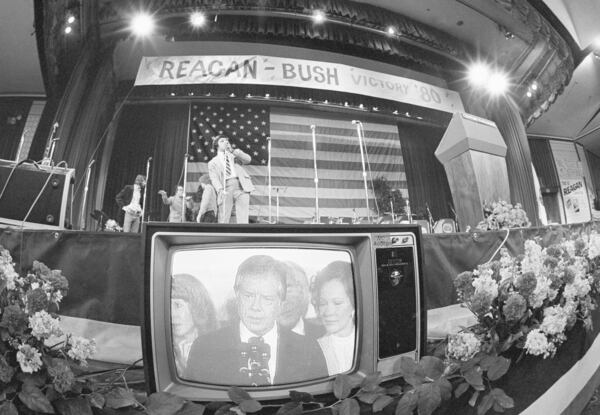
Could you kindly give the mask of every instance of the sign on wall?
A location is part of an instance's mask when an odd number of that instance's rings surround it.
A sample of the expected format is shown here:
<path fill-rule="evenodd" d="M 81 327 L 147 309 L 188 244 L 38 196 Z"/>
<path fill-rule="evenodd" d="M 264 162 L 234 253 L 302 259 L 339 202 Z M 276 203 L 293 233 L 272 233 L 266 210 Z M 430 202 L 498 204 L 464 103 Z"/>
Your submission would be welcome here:
<path fill-rule="evenodd" d="M 135 85 L 226 84 L 251 84 L 285 86 L 319 89 L 354 93 L 421 106 L 452 113 L 464 110 L 459 94 L 454 91 L 411 79 L 336 63 L 256 55 L 249 56 L 224 55 L 222 56 L 177 56 L 143 57 L 135 81 Z"/>
<path fill-rule="evenodd" d="M 561 180 L 561 189 L 562 193 L 566 219 L 566 223 L 579 223 L 589 221 L 591 216 L 587 194 L 586 186 L 583 178 L 573 180 Z"/>

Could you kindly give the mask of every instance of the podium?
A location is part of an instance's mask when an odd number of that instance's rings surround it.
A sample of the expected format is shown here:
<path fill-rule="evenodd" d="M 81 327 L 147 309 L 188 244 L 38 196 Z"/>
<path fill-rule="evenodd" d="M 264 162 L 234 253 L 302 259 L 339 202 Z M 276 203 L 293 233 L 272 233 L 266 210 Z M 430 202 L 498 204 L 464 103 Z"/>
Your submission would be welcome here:
<path fill-rule="evenodd" d="M 510 192 L 507 168 L 505 159 L 507 147 L 495 123 L 492 121 L 468 114 L 457 112 L 453 116 L 445 133 L 440 142 L 435 154 L 438 159 L 444 166 L 448 180 L 460 228 L 465 230 L 467 226 L 475 227 L 483 218 L 483 203 L 504 200 L 510 202 Z"/>

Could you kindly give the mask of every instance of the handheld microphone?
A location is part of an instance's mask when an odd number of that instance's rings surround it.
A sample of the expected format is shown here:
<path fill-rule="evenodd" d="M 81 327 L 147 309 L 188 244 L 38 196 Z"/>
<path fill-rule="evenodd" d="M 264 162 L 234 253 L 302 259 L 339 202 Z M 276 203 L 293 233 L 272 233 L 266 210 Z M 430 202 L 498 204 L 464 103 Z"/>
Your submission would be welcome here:
<path fill-rule="evenodd" d="M 92 159 L 88 166 L 88 169 L 92 167 L 91 166 L 95 163 L 95 159 Z"/>
<path fill-rule="evenodd" d="M 361 124 L 363 123 L 359 120 L 352 120 L 352 124 Z"/>
<path fill-rule="evenodd" d="M 147 162 L 150 162 L 153 158 L 154 157 L 148 157 Z"/>

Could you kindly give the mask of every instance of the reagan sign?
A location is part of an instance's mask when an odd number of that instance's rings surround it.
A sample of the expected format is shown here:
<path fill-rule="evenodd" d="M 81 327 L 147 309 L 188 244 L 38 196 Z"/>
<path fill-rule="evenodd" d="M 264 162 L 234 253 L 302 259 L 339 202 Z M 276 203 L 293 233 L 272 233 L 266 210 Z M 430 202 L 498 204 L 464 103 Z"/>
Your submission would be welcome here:
<path fill-rule="evenodd" d="M 464 111 L 461 99 L 457 92 L 411 79 L 336 63 L 253 55 L 247 56 L 224 55 L 218 56 L 143 57 L 134 85 L 220 84 L 248 84 L 271 85 L 311 88 L 354 93 L 411 104 L 448 112 Z"/>

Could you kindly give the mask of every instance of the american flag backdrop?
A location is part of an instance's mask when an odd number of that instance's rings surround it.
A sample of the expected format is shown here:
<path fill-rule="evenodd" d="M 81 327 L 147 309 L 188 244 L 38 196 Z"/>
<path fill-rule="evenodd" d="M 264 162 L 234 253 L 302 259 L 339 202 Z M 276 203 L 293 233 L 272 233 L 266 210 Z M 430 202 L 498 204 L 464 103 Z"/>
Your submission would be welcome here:
<path fill-rule="evenodd" d="M 271 172 L 272 184 L 271 217 L 276 220 L 278 198 L 280 222 L 299 222 L 311 220 L 315 214 L 314 166 L 311 124 L 316 126 L 317 164 L 319 183 L 319 213 L 320 217 L 351 218 L 355 215 L 367 217 L 360 151 L 356 127 L 347 119 L 336 119 L 334 114 L 324 115 L 316 111 L 303 111 L 260 105 L 214 104 L 192 104 L 189 147 L 190 161 L 188 165 L 187 192 L 196 192 L 200 175 L 208 172 L 207 162 L 217 153 L 212 148 L 212 137 L 220 133 L 227 134 L 233 147 L 241 149 L 252 157 L 252 163 L 244 167 L 251 177 L 257 190 L 251 194 L 250 216 L 265 221 L 269 216 L 268 183 L 268 142 L 267 137 L 271 137 Z M 364 134 L 370 171 L 368 178 L 385 177 L 391 188 L 399 189 L 406 198 L 408 194 L 397 127 L 392 124 L 364 122 Z M 376 209 L 369 180 L 370 208 L 373 216 Z M 381 212 L 390 210 L 386 207 L 380 207 Z"/>

